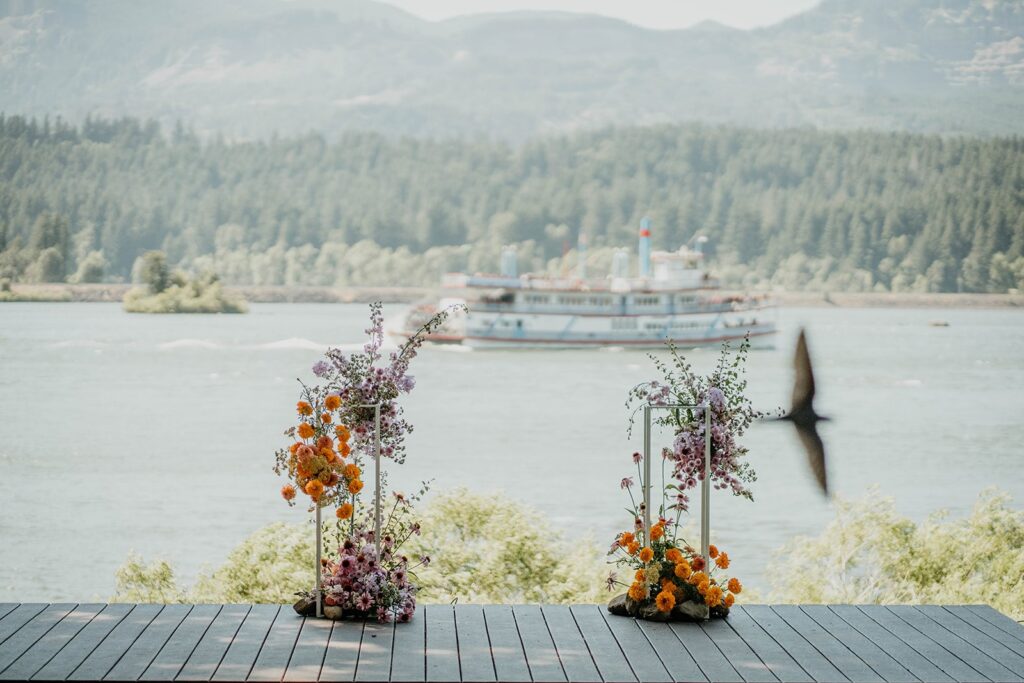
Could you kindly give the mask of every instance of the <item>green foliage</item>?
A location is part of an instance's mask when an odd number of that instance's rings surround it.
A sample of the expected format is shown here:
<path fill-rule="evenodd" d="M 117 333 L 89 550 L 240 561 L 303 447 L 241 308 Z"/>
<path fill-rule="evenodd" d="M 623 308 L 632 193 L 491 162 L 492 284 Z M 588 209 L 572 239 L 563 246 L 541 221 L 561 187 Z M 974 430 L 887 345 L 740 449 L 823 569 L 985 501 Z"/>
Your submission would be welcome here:
<path fill-rule="evenodd" d="M 893 499 L 877 496 L 877 491 L 858 501 L 837 501 L 837 516 L 817 538 L 797 538 L 780 551 L 778 560 L 769 573 L 773 578 L 774 600 L 797 603 L 986 603 L 1017 619 L 1024 619 L 1024 593 L 1019 585 L 1024 572 L 1024 510 L 1012 509 L 1008 495 L 990 491 L 982 494 L 969 518 L 951 519 L 941 511 L 919 525 L 896 513 Z"/>
<path fill-rule="evenodd" d="M 146 286 L 151 294 L 159 294 L 165 291 L 171 283 L 171 274 L 167 262 L 166 255 L 160 251 L 152 250 L 145 253 L 139 260 L 134 269 L 137 274 L 136 280 Z"/>
<path fill-rule="evenodd" d="M 141 261 L 138 271 L 143 282 L 147 283 L 145 287 L 135 287 L 126 293 L 123 300 L 124 311 L 136 313 L 244 313 L 248 310 L 246 302 L 235 296 L 228 295 L 224 290 L 218 276 L 210 271 L 190 280 L 180 271 L 168 272 L 162 252 L 149 252 Z"/>
<path fill-rule="evenodd" d="M 74 275 L 69 280 L 75 283 L 97 283 L 102 282 L 106 266 L 106 261 L 101 251 L 90 251 L 79 263 L 78 268 Z"/>
<path fill-rule="evenodd" d="M 0 118 L 0 153 L 6 162 L 1 180 L 0 225 L 5 225 L 0 275 L 22 279 L 44 244 L 63 251 L 68 272 L 91 250 L 102 250 L 108 262 L 107 278 L 128 278 L 135 259 L 146 250 L 164 250 L 169 262 L 197 272 L 212 267 L 231 284 L 336 285 L 433 284 L 447 270 L 496 271 L 501 244 L 518 243 L 522 269 L 562 271 L 576 264 L 577 253 L 562 254 L 581 228 L 589 233 L 591 274 L 602 273 L 613 246 L 633 246 L 640 217 L 651 215 L 655 248 L 676 248 L 697 234 L 707 234 L 714 268 L 729 286 L 845 291 L 1004 291 L 1024 285 L 1024 138 L 976 139 L 872 132 L 764 131 L 695 125 L 624 128 L 537 139 L 517 147 L 491 141 L 387 139 L 375 134 L 348 133 L 332 144 L 317 135 L 257 142 L 200 144 L 187 134 L 166 138 L 135 121 L 91 121 L 81 128 L 42 126 L 18 117 Z M 72 250 L 63 234 L 74 234 Z"/>
<path fill-rule="evenodd" d="M 568 542 L 557 534 L 541 514 L 506 497 L 477 494 L 461 489 L 436 496 L 425 509 L 422 518 L 423 535 L 410 541 L 411 552 L 429 555 L 432 561 L 427 569 L 418 571 L 422 599 L 428 602 L 448 602 L 457 598 L 460 602 L 481 603 L 552 603 L 599 602 L 609 597 L 603 581 L 609 569 L 596 545 L 587 541 Z"/>
<path fill-rule="evenodd" d="M 423 533 L 403 549 L 411 558 L 424 553 L 433 559 L 428 567 L 417 570 L 420 602 L 448 602 L 457 597 L 462 602 L 510 603 L 523 602 L 549 602 L 558 603 L 601 601 L 608 596 L 601 582 L 608 569 L 592 543 L 565 544 L 539 514 L 504 497 L 479 495 L 460 490 L 435 497 L 423 510 Z M 294 599 L 294 594 L 312 586 L 314 559 L 314 529 L 308 524 L 289 525 L 277 523 L 257 531 L 233 550 L 221 567 L 202 573 L 191 589 L 177 587 L 171 567 L 161 560 L 148 565 L 132 554 L 117 572 L 115 601 L 285 603 Z"/>

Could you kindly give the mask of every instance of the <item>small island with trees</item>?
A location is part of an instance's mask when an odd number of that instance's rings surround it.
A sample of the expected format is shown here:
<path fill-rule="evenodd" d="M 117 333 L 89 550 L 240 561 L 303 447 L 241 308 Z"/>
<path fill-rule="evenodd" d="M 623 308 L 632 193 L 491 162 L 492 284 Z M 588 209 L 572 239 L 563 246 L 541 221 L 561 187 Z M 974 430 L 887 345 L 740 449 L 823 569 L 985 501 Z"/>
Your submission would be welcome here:
<path fill-rule="evenodd" d="M 226 293 L 217 275 L 209 271 L 190 278 L 180 270 L 172 270 L 168 267 L 166 256 L 162 251 L 149 251 L 139 260 L 137 278 L 141 284 L 128 291 L 123 298 L 124 311 L 135 313 L 244 313 L 249 310 L 245 300 Z"/>

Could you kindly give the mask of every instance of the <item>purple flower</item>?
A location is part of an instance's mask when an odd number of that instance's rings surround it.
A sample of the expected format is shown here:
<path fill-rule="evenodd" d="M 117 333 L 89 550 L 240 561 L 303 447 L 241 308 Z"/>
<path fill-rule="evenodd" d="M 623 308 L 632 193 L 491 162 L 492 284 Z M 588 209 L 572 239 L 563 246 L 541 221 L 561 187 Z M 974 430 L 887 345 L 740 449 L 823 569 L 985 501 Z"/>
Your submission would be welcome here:
<path fill-rule="evenodd" d="M 361 611 L 368 611 L 371 607 L 373 603 L 372 597 L 368 593 L 364 592 L 357 597 L 355 604 L 356 608 Z"/>
<path fill-rule="evenodd" d="M 330 370 L 330 366 L 327 362 L 323 360 L 318 360 L 312 367 L 312 372 L 318 377 L 322 378 L 326 376 Z"/>
<path fill-rule="evenodd" d="M 624 490 L 632 487 L 634 483 L 633 477 L 626 477 L 621 480 L 620 484 L 620 488 Z"/>

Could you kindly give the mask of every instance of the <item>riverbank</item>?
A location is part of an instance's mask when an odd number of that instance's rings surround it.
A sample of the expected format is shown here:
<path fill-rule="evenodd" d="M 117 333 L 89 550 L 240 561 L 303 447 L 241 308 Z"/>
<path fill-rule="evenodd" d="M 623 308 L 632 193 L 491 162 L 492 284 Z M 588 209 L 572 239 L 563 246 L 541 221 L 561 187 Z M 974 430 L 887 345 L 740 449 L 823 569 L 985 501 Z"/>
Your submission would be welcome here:
<path fill-rule="evenodd" d="M 794 308 L 817 307 L 872 308 L 912 307 L 917 308 L 987 308 L 1024 307 L 1024 294 L 924 293 L 860 293 L 780 292 L 773 295 L 780 305 Z M 411 303 L 438 293 L 434 289 L 418 287 L 345 287 L 237 286 L 224 288 L 226 292 L 254 303 L 366 303 L 379 300 L 388 303 Z M 120 302 L 132 286 L 127 284 L 53 284 L 13 284 L 10 292 L 0 293 L 0 301 L 63 301 L 86 302 Z"/>

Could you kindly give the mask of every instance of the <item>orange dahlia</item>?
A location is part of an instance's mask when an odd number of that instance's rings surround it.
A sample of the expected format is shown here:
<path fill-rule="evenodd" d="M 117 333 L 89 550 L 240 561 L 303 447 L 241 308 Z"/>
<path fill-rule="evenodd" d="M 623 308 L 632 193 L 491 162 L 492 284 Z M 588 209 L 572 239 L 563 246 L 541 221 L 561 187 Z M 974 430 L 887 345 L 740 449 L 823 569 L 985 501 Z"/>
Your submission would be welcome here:
<path fill-rule="evenodd" d="M 341 400 L 339 396 L 334 394 L 326 396 L 324 403 L 326 409 L 332 411 L 337 410 L 341 404 Z"/>
<path fill-rule="evenodd" d="M 658 610 L 662 612 L 670 612 L 675 605 L 675 597 L 670 591 L 661 591 L 656 597 L 655 601 Z"/>
<path fill-rule="evenodd" d="M 692 568 L 696 571 L 702 571 L 705 567 L 705 559 L 701 556 L 697 556 L 692 558 L 691 562 Z"/>
<path fill-rule="evenodd" d="M 649 547 L 644 547 L 639 554 L 639 558 L 642 562 L 647 563 L 652 560 L 654 555 L 653 550 Z"/>
<path fill-rule="evenodd" d="M 704 593 L 705 604 L 710 607 L 715 607 L 721 604 L 723 592 L 722 592 L 721 588 L 715 585 L 710 585 Z"/>
<path fill-rule="evenodd" d="M 350 437 L 350 432 L 346 425 L 337 425 L 335 428 L 335 433 L 338 438 L 343 441 L 348 441 Z"/>
<path fill-rule="evenodd" d="M 682 561 L 683 557 L 681 551 L 675 548 L 671 548 L 666 551 L 665 556 L 667 560 L 674 563 L 678 563 Z"/>
<path fill-rule="evenodd" d="M 323 424 L 329 424 L 333 422 L 333 418 L 331 414 L 327 412 L 325 412 L 320 415 L 320 419 Z"/>
<path fill-rule="evenodd" d="M 713 559 L 717 557 L 719 553 L 719 551 L 715 545 L 711 544 L 709 547 L 709 557 Z"/>
<path fill-rule="evenodd" d="M 724 598 L 723 602 L 726 607 L 730 609 L 735 602 L 735 596 L 731 593 L 727 593 Z"/>
<path fill-rule="evenodd" d="M 664 534 L 664 529 L 661 524 L 657 524 L 652 526 L 650 531 L 651 539 L 656 540 L 660 539 Z"/>
<path fill-rule="evenodd" d="M 286 501 L 290 501 L 294 499 L 296 495 L 296 490 L 294 486 L 290 484 L 287 484 L 282 487 L 280 492 L 282 496 Z"/>
<path fill-rule="evenodd" d="M 297 413 L 304 416 L 308 416 L 313 414 L 312 406 L 308 403 L 304 401 L 299 401 L 297 404 Z"/>
<path fill-rule="evenodd" d="M 691 584 L 696 586 L 705 581 L 708 580 L 708 576 L 702 571 L 694 571 L 688 579 Z"/>
<path fill-rule="evenodd" d="M 647 590 L 643 583 L 639 582 L 634 582 L 628 591 L 628 596 L 635 601 L 639 602 L 647 598 Z"/>
<path fill-rule="evenodd" d="M 715 564 L 722 569 L 726 569 L 729 567 L 730 563 L 728 554 L 725 552 L 721 552 L 715 560 Z"/>
<path fill-rule="evenodd" d="M 363 482 L 358 479 L 354 479 L 349 482 L 348 487 L 349 492 L 354 495 L 359 493 L 363 487 Z"/>
<path fill-rule="evenodd" d="M 310 424 L 303 422 L 298 427 L 298 432 L 299 436 L 303 439 L 308 439 L 313 437 L 315 433 L 314 428 Z"/>
<path fill-rule="evenodd" d="M 640 543 L 635 540 L 628 544 L 627 548 L 627 552 L 631 555 L 635 555 L 640 549 Z"/>
<path fill-rule="evenodd" d="M 351 480 L 354 479 L 358 479 L 361 473 L 360 469 L 357 465 L 353 464 L 349 464 L 344 467 L 343 473 L 346 478 Z"/>
<path fill-rule="evenodd" d="M 740 594 L 742 591 L 742 586 L 740 581 L 736 578 L 731 578 L 728 582 L 727 587 L 730 592 L 736 594 Z"/>
<path fill-rule="evenodd" d="M 314 500 L 318 500 L 325 490 L 324 484 L 318 479 L 313 479 L 306 484 L 304 489 L 306 494 L 310 496 Z"/>
<path fill-rule="evenodd" d="M 343 520 L 348 519 L 352 516 L 353 511 L 353 507 L 351 503 L 346 502 L 341 505 L 336 511 L 336 517 Z"/>
<path fill-rule="evenodd" d="M 674 575 L 679 578 L 685 580 L 691 576 L 692 570 L 688 562 L 684 560 L 675 564 Z"/>
<path fill-rule="evenodd" d="M 618 542 L 621 547 L 626 547 L 630 544 L 635 540 L 633 533 L 627 531 L 620 534 Z"/>

